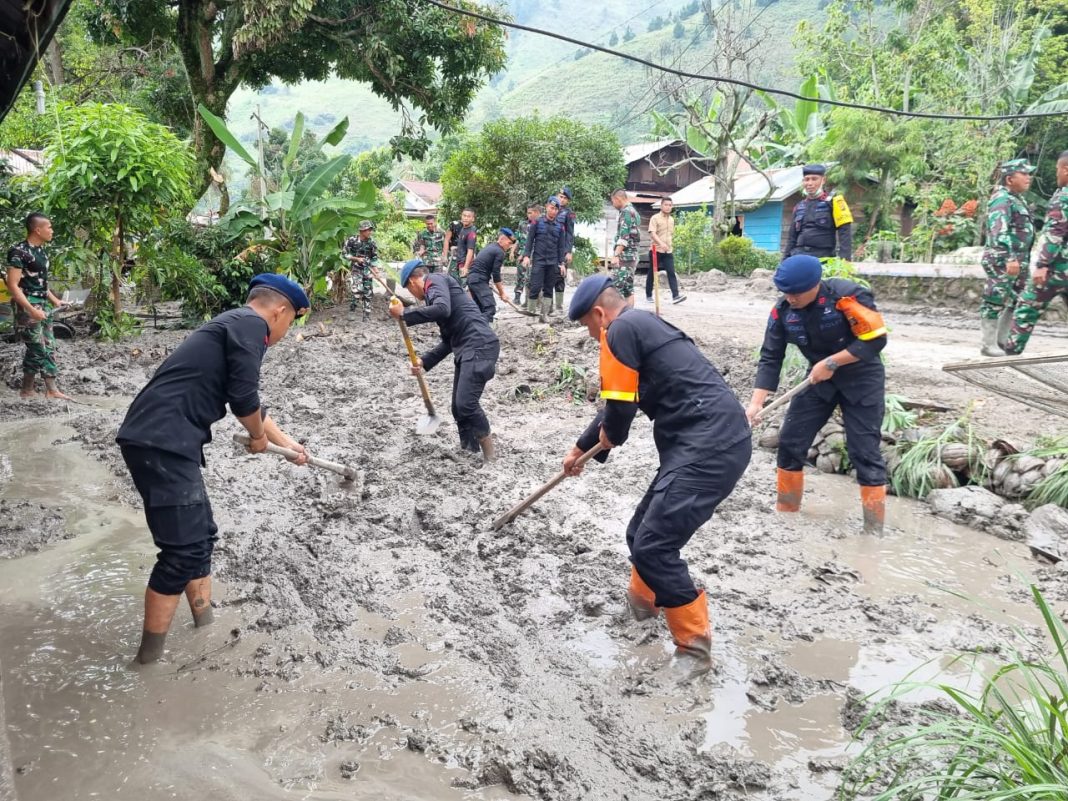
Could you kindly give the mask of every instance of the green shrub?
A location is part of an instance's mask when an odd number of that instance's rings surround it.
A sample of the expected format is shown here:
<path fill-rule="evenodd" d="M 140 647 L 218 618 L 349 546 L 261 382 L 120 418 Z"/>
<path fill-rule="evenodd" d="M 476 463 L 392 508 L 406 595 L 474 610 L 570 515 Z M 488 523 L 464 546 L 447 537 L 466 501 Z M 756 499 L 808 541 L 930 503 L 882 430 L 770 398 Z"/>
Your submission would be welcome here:
<path fill-rule="evenodd" d="M 779 262 L 778 256 L 755 247 L 751 239 L 745 237 L 727 236 L 719 242 L 713 250 L 714 256 L 714 266 L 725 273 L 733 275 L 748 276 L 756 269 L 775 269 Z"/>

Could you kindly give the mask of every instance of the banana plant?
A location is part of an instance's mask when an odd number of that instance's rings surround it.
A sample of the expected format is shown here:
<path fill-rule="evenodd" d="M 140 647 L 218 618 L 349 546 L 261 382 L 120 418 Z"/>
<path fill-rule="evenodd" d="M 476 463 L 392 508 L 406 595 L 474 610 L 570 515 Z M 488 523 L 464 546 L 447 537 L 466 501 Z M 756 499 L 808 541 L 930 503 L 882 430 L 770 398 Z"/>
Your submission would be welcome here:
<path fill-rule="evenodd" d="M 834 98 L 833 92 L 827 84 L 821 82 L 818 75 L 811 75 L 802 82 L 798 92 L 804 99 L 795 100 L 792 106 L 784 104 L 766 92 L 761 91 L 755 92 L 775 115 L 771 134 L 758 143 L 758 159 L 770 167 L 795 164 L 800 160 L 807 148 L 827 134 L 827 121 L 820 108 L 820 100 Z"/>
<path fill-rule="evenodd" d="M 354 196 L 339 197 L 330 195 L 328 189 L 336 177 L 344 170 L 351 158 L 348 154 L 334 156 L 305 177 L 297 180 L 295 166 L 302 155 L 305 159 L 316 154 L 326 145 L 335 146 L 345 137 L 349 119 L 344 119 L 306 153 L 300 153 L 304 127 L 304 115 L 298 112 L 295 118 L 289 145 L 279 175 L 264 175 L 258 160 L 254 158 L 219 118 L 201 104 L 199 112 L 215 135 L 243 161 L 249 165 L 255 178 L 278 188 L 260 198 L 246 198 L 232 206 L 219 223 L 233 239 L 243 238 L 253 245 L 263 245 L 271 254 L 278 269 L 316 294 L 323 295 L 327 288 L 327 278 L 340 264 L 340 252 L 346 236 L 354 232 L 361 219 L 375 219 L 377 190 L 371 181 L 363 181 Z"/>

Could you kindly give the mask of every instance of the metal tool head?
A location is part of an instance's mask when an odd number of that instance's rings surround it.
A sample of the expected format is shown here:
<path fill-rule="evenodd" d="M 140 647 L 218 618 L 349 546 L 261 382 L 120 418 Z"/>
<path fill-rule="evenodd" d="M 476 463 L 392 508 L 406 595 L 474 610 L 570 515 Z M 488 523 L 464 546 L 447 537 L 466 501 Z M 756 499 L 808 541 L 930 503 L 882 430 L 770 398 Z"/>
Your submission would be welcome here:
<path fill-rule="evenodd" d="M 419 435 L 433 435 L 439 429 L 442 420 L 436 416 L 425 415 L 417 421 L 416 433 Z"/>

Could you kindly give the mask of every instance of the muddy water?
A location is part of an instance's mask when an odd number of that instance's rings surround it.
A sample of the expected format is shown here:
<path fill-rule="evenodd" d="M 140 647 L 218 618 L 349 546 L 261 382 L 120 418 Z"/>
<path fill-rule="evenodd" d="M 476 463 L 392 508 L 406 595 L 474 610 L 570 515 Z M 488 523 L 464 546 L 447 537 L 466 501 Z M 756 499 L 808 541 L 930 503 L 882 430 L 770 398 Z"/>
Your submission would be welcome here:
<path fill-rule="evenodd" d="M 227 627 L 235 616 L 224 610 L 215 626 L 196 632 L 181 612 L 172 631 L 167 662 L 145 669 L 129 664 L 139 637 L 140 599 L 154 554 L 138 510 L 116 503 L 117 482 L 75 444 L 60 444 L 72 431 L 52 421 L 0 425 L 4 462 L 9 468 L 1 497 L 39 502 L 60 509 L 74 537 L 37 554 L 0 563 L 0 638 L 7 718 L 21 801 L 128 797 L 243 799 L 439 798 L 494 799 L 500 792 L 462 792 L 449 784 L 467 773 L 458 767 L 429 760 L 396 734 L 392 720 L 417 718 L 429 729 L 454 726 L 458 708 L 478 709 L 474 695 L 440 670 L 433 692 L 392 689 L 376 677 L 312 671 L 280 691 L 264 691 L 261 678 L 235 676 L 219 668 L 219 660 L 238 661 L 261 645 L 256 637 L 235 639 Z M 369 722 L 354 739 L 325 743 L 318 733 L 341 715 Z M 416 668 L 434 655 L 413 646 L 401 659 Z M 357 626 L 367 635 L 382 633 L 387 623 L 370 615 Z M 413 626 L 422 599 L 408 598 L 412 610 L 389 623 Z"/>

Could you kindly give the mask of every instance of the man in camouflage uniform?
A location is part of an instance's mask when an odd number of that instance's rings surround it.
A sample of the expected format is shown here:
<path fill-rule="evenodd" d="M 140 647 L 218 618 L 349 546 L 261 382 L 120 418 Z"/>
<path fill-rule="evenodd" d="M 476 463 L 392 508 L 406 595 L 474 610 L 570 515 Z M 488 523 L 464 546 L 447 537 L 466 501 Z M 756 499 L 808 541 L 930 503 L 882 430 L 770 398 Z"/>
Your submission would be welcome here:
<path fill-rule="evenodd" d="M 530 226 L 542 215 L 541 207 L 535 204 L 527 207 L 527 220 L 517 226 L 516 233 L 517 237 L 515 243 L 511 248 L 509 254 L 516 264 L 516 281 L 514 295 L 514 302 L 519 306 L 522 302 L 522 296 L 528 282 L 528 269 L 524 263 L 522 256 L 524 252 L 529 233 Z"/>
<path fill-rule="evenodd" d="M 64 400 L 70 399 L 57 388 L 56 379 L 58 371 L 55 361 L 55 339 L 52 326 L 52 311 L 64 305 L 48 288 L 49 259 L 43 246 L 53 238 L 52 222 L 42 214 L 32 213 L 25 220 L 27 237 L 8 251 L 6 261 L 6 284 L 14 305 L 16 330 L 26 349 L 23 361 L 23 377 L 20 394 L 23 399 L 36 396 L 36 376 L 39 372 L 44 378 L 46 397 Z"/>
<path fill-rule="evenodd" d="M 1037 259 L 1030 277 L 1016 305 L 1011 333 L 1003 346 L 1006 354 L 1017 355 L 1023 352 L 1037 322 L 1052 300 L 1060 294 L 1068 304 L 1068 150 L 1059 155 L 1056 170 L 1056 177 L 1058 188 L 1049 201 L 1044 225 L 1037 239 Z"/>
<path fill-rule="evenodd" d="M 359 224 L 358 235 L 347 239 L 343 248 L 343 255 L 351 264 L 351 275 L 350 314 L 355 314 L 357 295 L 361 298 L 363 307 L 363 320 L 367 321 L 370 317 L 373 290 L 372 269 L 377 269 L 379 260 L 377 246 L 371 236 L 374 225 L 368 220 L 364 220 Z"/>
<path fill-rule="evenodd" d="M 437 272 L 442 265 L 444 254 L 444 233 L 437 228 L 436 219 L 433 215 L 427 215 L 425 219 L 425 229 L 417 235 L 413 244 L 413 256 L 422 259 L 424 265 L 430 274 Z"/>
<path fill-rule="evenodd" d="M 1030 187 L 1034 168 L 1023 158 L 1001 163 L 1002 184 L 997 187 L 990 200 L 987 214 L 986 247 L 982 257 L 982 266 L 988 278 L 980 304 L 981 352 L 983 356 L 1003 356 L 1000 345 L 1007 340 L 1013 320 L 1014 309 L 1020 293 L 1026 285 L 1030 252 L 1034 239 L 1034 225 L 1030 210 L 1022 196 Z"/>
<path fill-rule="evenodd" d="M 619 211 L 617 237 L 615 244 L 612 265 L 617 268 L 613 280 L 613 284 L 627 302 L 628 306 L 633 307 L 634 274 L 638 264 L 638 247 L 640 240 L 640 217 L 636 209 L 628 200 L 626 191 L 618 188 L 611 197 L 612 205 Z"/>

